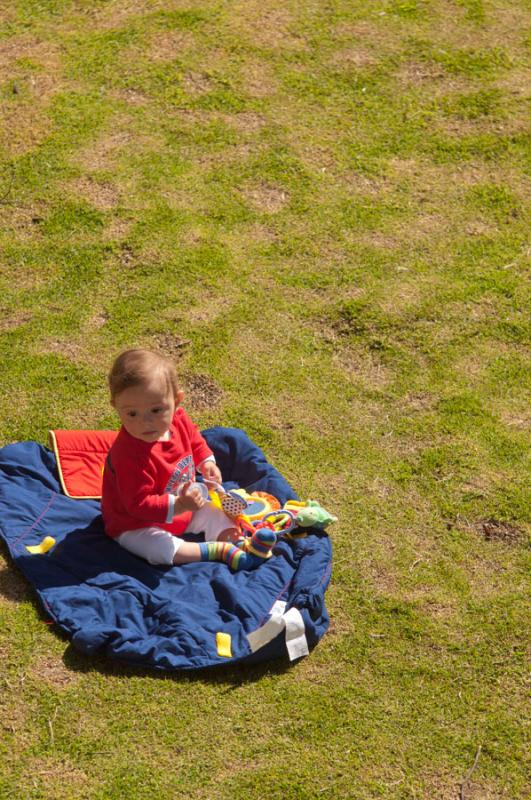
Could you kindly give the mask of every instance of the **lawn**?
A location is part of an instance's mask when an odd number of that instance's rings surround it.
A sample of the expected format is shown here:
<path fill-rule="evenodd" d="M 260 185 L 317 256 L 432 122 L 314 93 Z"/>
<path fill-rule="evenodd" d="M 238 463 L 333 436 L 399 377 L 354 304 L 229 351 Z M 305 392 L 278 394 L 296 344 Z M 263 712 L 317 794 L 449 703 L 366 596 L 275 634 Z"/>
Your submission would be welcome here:
<path fill-rule="evenodd" d="M 33 800 L 180 798 L 195 800 L 344 800 L 525 800 L 531 791 L 525 767 L 529 590 L 529 182 L 529 4 L 519 0 L 0 0 L 0 445 L 30 439 L 46 444 L 48 428 L 115 428 L 105 384 L 112 357 L 129 345 L 158 348 L 176 361 L 190 413 L 202 428 L 217 424 L 243 428 L 304 498 L 317 498 L 340 518 L 329 531 L 334 547 L 333 575 L 327 598 L 331 628 L 307 659 L 189 674 L 153 674 L 80 654 L 48 625 L 31 589 L 0 547 L 0 797 Z"/>

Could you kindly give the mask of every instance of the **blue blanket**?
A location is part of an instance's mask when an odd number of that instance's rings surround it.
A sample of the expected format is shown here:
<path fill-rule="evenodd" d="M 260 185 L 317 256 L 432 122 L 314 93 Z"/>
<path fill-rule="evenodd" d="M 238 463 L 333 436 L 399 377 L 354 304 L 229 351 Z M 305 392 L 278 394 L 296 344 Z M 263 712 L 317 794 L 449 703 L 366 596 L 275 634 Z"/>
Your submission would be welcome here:
<path fill-rule="evenodd" d="M 307 538 L 292 541 L 280 540 L 272 557 L 255 571 L 232 573 L 225 564 L 216 562 L 156 568 L 130 554 L 104 535 L 99 503 L 93 500 L 72 500 L 61 492 L 54 453 L 34 442 L 23 442 L 0 448 L 0 533 L 14 562 L 34 588 L 47 614 L 67 635 L 76 648 L 87 654 L 102 653 L 110 658 L 162 670 L 196 669 L 241 661 L 259 661 L 288 656 L 292 659 L 307 654 L 327 630 L 329 620 L 323 598 L 331 576 L 331 545 L 327 534 L 312 529 Z M 242 487 L 269 492 L 282 502 L 297 497 L 290 485 L 266 459 L 262 451 L 240 429 L 215 427 L 203 432 L 218 461 L 227 488 Z M 52 536 L 57 544 L 46 554 L 31 555 L 26 547 L 41 543 L 45 536 Z"/>

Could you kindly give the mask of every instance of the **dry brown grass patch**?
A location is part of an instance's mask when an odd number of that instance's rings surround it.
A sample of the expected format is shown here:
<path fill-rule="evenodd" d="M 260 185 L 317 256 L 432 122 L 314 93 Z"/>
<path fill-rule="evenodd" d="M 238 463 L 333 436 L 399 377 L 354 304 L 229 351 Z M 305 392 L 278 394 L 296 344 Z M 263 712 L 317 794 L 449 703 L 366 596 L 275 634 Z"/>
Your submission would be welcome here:
<path fill-rule="evenodd" d="M 155 11 L 158 8 L 162 8 L 168 4 L 162 0 L 111 0 L 101 6 L 91 9 L 90 18 L 95 28 L 101 30 L 107 30 L 118 29 L 125 26 L 132 18 Z M 173 7 L 177 4 L 177 0 L 172 0 Z"/>
<path fill-rule="evenodd" d="M 158 150 L 164 147 L 164 135 L 153 132 L 148 134 L 136 132 L 131 129 L 131 121 L 125 114 L 114 119 L 112 128 L 103 133 L 93 142 L 82 149 L 73 157 L 74 161 L 88 172 L 100 170 L 104 171 L 115 169 L 118 161 L 126 149 L 133 146 L 136 152 Z"/>
<path fill-rule="evenodd" d="M 455 361 L 453 367 L 455 372 L 466 378 L 472 384 L 478 385 L 484 379 L 491 364 L 501 355 L 506 352 L 506 348 L 502 344 L 497 342 L 493 344 L 487 342 L 483 343 L 475 342 L 474 349 Z M 491 314 L 487 310 L 483 318 L 486 321 L 490 318 Z M 495 309 L 492 313 L 494 320 L 496 317 Z"/>
<path fill-rule="evenodd" d="M 462 798 L 466 800 L 510 800 L 510 797 L 503 788 L 494 784 L 489 784 L 474 775 L 465 781 L 466 777 L 474 762 L 474 756 L 472 756 L 471 763 L 463 766 L 462 775 L 449 777 L 447 783 L 444 787 L 441 782 L 441 773 L 428 780 L 424 794 L 418 796 L 420 800 L 458 800 Z"/>
<path fill-rule="evenodd" d="M 242 163 L 250 156 L 253 151 L 253 145 L 248 142 L 240 142 L 228 145 L 221 151 L 214 153 L 204 153 L 193 158 L 194 164 L 206 171 L 219 168 L 223 164 Z"/>
<path fill-rule="evenodd" d="M 395 74 L 396 78 L 402 83 L 407 86 L 413 86 L 417 87 L 419 83 L 438 81 L 447 78 L 446 72 L 440 65 L 432 63 L 412 60 L 407 62 L 402 63 Z M 445 90 L 448 90 L 448 84 L 445 79 Z"/>
<path fill-rule="evenodd" d="M 278 89 L 278 83 L 273 74 L 271 66 L 264 62 L 256 60 L 247 59 L 241 71 L 244 90 L 252 97 L 260 98 L 264 98 L 275 94 Z"/>
<path fill-rule="evenodd" d="M 491 518 L 476 523 L 474 527 L 484 537 L 486 541 L 499 541 L 505 544 L 512 545 L 524 542 L 526 538 L 524 531 L 515 526 L 505 522 Z"/>
<path fill-rule="evenodd" d="M 502 421 L 507 427 L 523 431 L 531 431 L 531 414 L 529 408 L 524 398 L 523 402 L 518 403 L 513 401 L 507 408 L 507 401 L 505 401 L 501 408 L 497 408 L 494 404 L 494 410 Z"/>
<path fill-rule="evenodd" d="M 258 247 L 276 242 L 276 233 L 266 225 L 258 223 L 254 223 L 244 226 L 240 229 L 224 232 L 219 239 L 229 248 L 233 262 L 241 264 L 244 270 L 248 267 L 249 259 L 249 253 Z M 268 285 L 272 287 L 272 281 L 268 281 Z"/>
<path fill-rule="evenodd" d="M 0 83 L 11 79 L 13 83 L 12 100 L 0 102 L 0 111 L 3 121 L 0 136 L 0 144 L 12 155 L 17 156 L 34 149 L 45 140 L 49 130 L 49 122 L 47 116 L 47 108 L 50 98 L 60 88 L 62 80 L 62 64 L 59 46 L 51 42 L 40 40 L 34 37 L 23 35 L 3 40 L 0 52 Z M 23 58 L 37 65 L 39 69 L 31 70 L 18 62 Z"/>
<path fill-rule="evenodd" d="M 127 88 L 129 89 L 114 89 L 109 92 L 109 97 L 126 103 L 133 106 L 146 106 L 150 101 L 149 96 L 139 90 Z"/>
<path fill-rule="evenodd" d="M 289 200 L 289 194 L 283 189 L 264 183 L 257 186 L 244 189 L 241 192 L 245 199 L 251 203 L 257 210 L 271 214 L 277 213 L 285 207 Z"/>
<path fill-rule="evenodd" d="M 426 296 L 429 297 L 430 287 L 426 287 L 418 280 L 418 276 L 412 276 L 412 278 L 408 278 L 408 271 L 399 273 L 401 279 L 397 280 L 394 285 L 389 284 L 384 297 L 380 300 L 379 305 L 383 312 L 392 319 L 399 317 L 408 311 L 419 307 Z"/>
<path fill-rule="evenodd" d="M 77 800 L 81 797 L 86 796 L 89 789 L 89 779 L 86 773 L 71 762 L 66 757 L 52 756 L 44 756 L 40 757 L 31 757 L 24 763 L 24 770 L 18 784 L 21 797 L 28 796 L 37 790 L 40 796 L 45 796 L 47 800 Z M 45 795 L 40 794 L 44 791 Z"/>
<path fill-rule="evenodd" d="M 50 340 L 47 340 L 42 349 L 42 352 L 53 353 L 72 361 L 76 362 L 83 360 L 84 348 L 80 343 L 69 340 L 59 340 L 54 339 Z"/>
<path fill-rule="evenodd" d="M 232 5 L 232 23 L 241 37 L 256 46 L 274 49 L 278 48 L 299 51 L 307 48 L 307 42 L 296 33 L 296 26 L 293 16 L 279 0 L 274 0 L 268 3 L 264 3 L 259 0 L 237 0 Z"/>
<path fill-rule="evenodd" d="M 376 594 L 394 597 L 401 596 L 400 584 L 398 576 L 395 570 L 391 570 L 390 566 L 380 563 L 373 563 L 365 566 L 365 575 L 371 585 L 373 590 Z"/>
<path fill-rule="evenodd" d="M 288 136 L 289 143 L 294 153 L 307 168 L 317 173 L 321 176 L 326 175 L 325 181 L 338 180 L 338 183 L 342 184 L 344 179 L 344 173 L 339 166 L 337 158 L 333 151 L 332 147 L 328 147 L 322 144 L 317 144 L 312 141 L 306 141 L 295 132 L 295 137 L 292 132 Z"/>
<path fill-rule="evenodd" d="M 133 135 L 129 132 L 124 130 L 120 131 L 115 129 L 105 134 L 79 152 L 75 158 L 82 166 L 89 170 L 105 170 L 113 167 L 121 151 L 133 141 Z"/>
<path fill-rule="evenodd" d="M 415 412 L 420 412 L 420 413 L 432 410 L 436 404 L 436 398 L 431 394 L 427 392 L 417 392 L 407 395 L 404 399 L 405 403 L 407 404 L 409 409 Z"/>
<path fill-rule="evenodd" d="M 523 115 L 522 118 L 513 117 L 510 121 L 504 122 L 486 117 L 482 117 L 477 119 L 459 119 L 454 117 L 435 120 L 432 123 L 432 129 L 444 135 L 449 139 L 456 141 L 463 137 L 471 137 L 484 134 L 492 133 L 502 136 L 514 136 L 520 134 L 524 134 L 528 132 L 528 122 Z"/>
<path fill-rule="evenodd" d="M 183 85 L 186 92 L 194 96 L 199 96 L 210 92 L 214 87 L 214 82 L 206 72 L 187 72 L 183 77 Z"/>
<path fill-rule="evenodd" d="M 173 30 L 160 32 L 153 36 L 150 43 L 148 54 L 151 59 L 155 61 L 170 61 L 176 59 L 183 51 L 188 50 L 194 47 L 195 41 L 193 34 L 188 31 Z"/>
<path fill-rule="evenodd" d="M 393 378 L 393 373 L 386 367 L 381 362 L 377 355 L 370 353 L 359 352 L 353 349 L 347 347 L 335 353 L 332 358 L 333 362 L 342 370 L 347 377 L 356 382 L 360 382 L 369 387 L 379 389 L 385 389 L 391 382 Z"/>
<path fill-rule="evenodd" d="M 233 301 L 227 296 L 221 302 L 218 294 L 210 294 L 206 290 L 197 306 L 189 306 L 186 310 L 186 319 L 193 325 L 205 325 L 210 324 L 220 317 L 229 313 L 233 305 Z"/>
<path fill-rule="evenodd" d="M 400 89 L 406 91 L 422 92 L 422 96 L 429 100 L 443 98 L 452 93 L 465 93 L 471 89 L 471 81 L 465 76 L 449 73 L 439 64 L 414 60 L 401 62 L 394 74 L 394 78 Z"/>
<path fill-rule="evenodd" d="M 422 795 L 415 792 L 415 796 L 422 800 L 459 800 L 461 783 L 470 765 L 463 766 L 463 775 L 459 776 L 446 770 L 440 770 L 429 773 L 423 775 L 423 786 Z M 486 798 L 481 798 L 470 793 L 473 789 L 471 783 L 467 784 L 466 800 L 491 800 Z"/>
<path fill-rule="evenodd" d="M 0 698 L 0 736 L 6 741 L 7 735 L 12 734 L 16 747 L 29 747 L 35 740 L 30 728 L 31 722 L 28 706 L 20 701 L 20 694 L 23 677 L 17 681 L 5 678 L 2 682 L 2 692 Z M 0 655 L 3 664 L 6 656 L 0 647 Z"/>
<path fill-rule="evenodd" d="M 89 176 L 84 176 L 69 184 L 66 188 L 70 191 L 86 200 L 92 205 L 98 209 L 103 211 L 112 209 L 118 204 L 120 195 L 118 188 L 110 183 L 98 181 Z"/>
<path fill-rule="evenodd" d="M 225 114 L 221 116 L 221 119 L 228 124 L 234 127 L 241 133 L 249 133 L 253 134 L 260 130 L 268 122 L 265 116 L 255 112 L 241 112 L 233 115 Z"/>
<path fill-rule="evenodd" d="M 5 204 L 0 206 L 0 212 L 2 216 L 3 227 L 14 232 L 19 240 L 33 240 L 42 238 L 40 225 L 44 220 L 48 212 L 46 205 L 37 203 L 29 206 L 19 205 L 12 195 L 12 191 L 11 178 L 7 175 L 2 177 L 2 187 L 0 190 L 0 195 L 4 200 Z"/>
<path fill-rule="evenodd" d="M 378 62 L 374 54 L 361 45 L 352 45 L 338 50 L 330 57 L 330 63 L 333 67 L 346 68 L 362 69 L 375 66 Z"/>
<path fill-rule="evenodd" d="M 46 140 L 49 130 L 49 122 L 46 115 L 46 111 L 38 104 L 13 104 L 8 106 L 0 102 L 0 114 L 3 118 L 2 130 L 0 134 L 0 144 L 10 156 L 20 156 L 36 148 Z"/>
<path fill-rule="evenodd" d="M 384 250 L 395 251 L 399 249 L 401 245 L 401 240 L 397 237 L 387 232 L 379 231 L 366 231 L 360 233 L 356 232 L 350 233 L 348 237 L 350 241 L 357 242 L 362 245 Z"/>
<path fill-rule="evenodd" d="M 106 228 L 106 234 L 109 239 L 118 241 L 126 239 L 132 228 L 134 221 L 130 219 L 125 219 L 117 217 L 110 220 Z"/>
<path fill-rule="evenodd" d="M 45 684 L 55 690 L 63 690 L 78 682 L 78 675 L 67 668 L 61 658 L 57 656 L 41 654 L 33 660 L 32 664 L 29 670 L 30 675 L 37 685 Z"/>
<path fill-rule="evenodd" d="M 530 25 L 528 11 L 521 5 L 514 3 L 496 4 L 495 8 L 489 7 L 495 4 L 485 4 L 485 22 L 480 25 L 468 23 L 465 18 L 466 12 L 465 4 L 461 8 L 454 2 L 452 9 L 452 13 L 448 13 L 448 3 L 444 0 L 438 0 L 439 12 L 429 30 L 429 37 L 437 47 L 444 49 L 450 45 L 451 49 L 473 50 L 493 48 L 505 51 L 509 49 L 514 53 L 525 50 L 525 33 Z"/>
<path fill-rule="evenodd" d="M 167 333 L 158 335 L 155 339 L 157 349 L 169 358 L 175 361 L 181 359 L 192 342 L 175 334 Z"/>
<path fill-rule="evenodd" d="M 101 329 L 109 320 L 109 314 L 104 311 L 100 311 L 93 315 L 88 321 L 88 327 L 97 330 Z"/>
<path fill-rule="evenodd" d="M 183 383 L 186 394 L 187 402 L 188 407 L 195 409 L 211 407 L 219 404 L 223 397 L 223 389 L 211 378 L 207 375 L 199 373 L 187 373 L 183 378 Z"/>
<path fill-rule="evenodd" d="M 354 46 L 357 51 L 358 45 L 369 58 L 373 52 L 377 61 L 393 53 L 399 52 L 403 46 L 403 40 L 402 33 L 389 24 L 384 15 L 379 21 L 365 20 L 358 20 L 354 22 L 343 22 L 336 24 L 332 31 L 335 40 L 338 44 L 343 43 L 345 48 L 350 49 Z"/>
<path fill-rule="evenodd" d="M 61 57 L 59 45 L 27 35 L 21 35 L 2 40 L 2 47 L 0 51 L 0 81 L 12 78 L 17 69 L 17 61 L 27 59 L 43 68 L 43 72 L 37 72 L 30 74 L 35 80 L 34 85 L 45 91 L 55 87 L 61 72 Z"/>
<path fill-rule="evenodd" d="M 514 68 L 497 78 L 493 85 L 498 88 L 508 92 L 517 97 L 524 97 L 529 98 L 530 89 L 529 88 L 529 69 L 519 68 Z"/>
<path fill-rule="evenodd" d="M 0 318 L 0 332 L 6 332 L 17 328 L 31 321 L 34 315 L 30 312 L 19 311 Z"/>

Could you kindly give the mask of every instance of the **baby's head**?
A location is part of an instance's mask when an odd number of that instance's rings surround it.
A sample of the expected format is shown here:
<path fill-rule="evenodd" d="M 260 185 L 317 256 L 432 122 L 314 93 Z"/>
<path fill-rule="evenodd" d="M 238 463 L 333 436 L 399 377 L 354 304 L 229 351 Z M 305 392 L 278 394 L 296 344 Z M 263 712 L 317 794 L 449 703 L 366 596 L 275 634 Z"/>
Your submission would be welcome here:
<path fill-rule="evenodd" d="M 172 364 L 160 354 L 142 349 L 131 349 L 120 354 L 113 363 L 108 378 L 111 397 L 111 401 L 127 431 L 136 438 L 151 442 L 155 441 L 168 430 L 175 409 L 183 399 L 184 393 L 179 389 L 176 373 Z"/>
<path fill-rule="evenodd" d="M 108 378 L 112 404 L 114 405 L 117 397 L 125 390 L 131 387 L 146 387 L 151 384 L 158 383 L 177 399 L 179 392 L 178 382 L 174 366 L 170 361 L 158 353 L 142 349 L 131 349 L 123 352 L 116 358 L 110 370 Z"/>

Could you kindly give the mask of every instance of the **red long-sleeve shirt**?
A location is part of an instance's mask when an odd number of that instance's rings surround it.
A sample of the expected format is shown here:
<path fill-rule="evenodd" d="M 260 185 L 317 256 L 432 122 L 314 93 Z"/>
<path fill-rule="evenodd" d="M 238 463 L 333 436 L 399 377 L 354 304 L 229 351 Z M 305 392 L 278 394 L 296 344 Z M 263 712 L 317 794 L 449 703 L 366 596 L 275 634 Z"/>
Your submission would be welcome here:
<path fill-rule="evenodd" d="M 184 483 L 195 478 L 195 468 L 213 454 L 203 437 L 182 408 L 178 408 L 173 418 L 167 440 L 159 440 L 153 443 L 143 441 L 132 436 L 122 427 L 109 452 L 104 469 L 101 508 L 106 532 L 112 539 L 124 532 L 155 525 L 177 535 L 182 534 L 190 523 L 192 512 L 188 511 L 173 516 L 175 497 Z"/>

